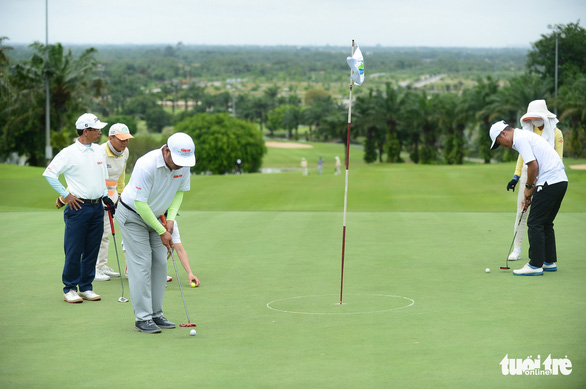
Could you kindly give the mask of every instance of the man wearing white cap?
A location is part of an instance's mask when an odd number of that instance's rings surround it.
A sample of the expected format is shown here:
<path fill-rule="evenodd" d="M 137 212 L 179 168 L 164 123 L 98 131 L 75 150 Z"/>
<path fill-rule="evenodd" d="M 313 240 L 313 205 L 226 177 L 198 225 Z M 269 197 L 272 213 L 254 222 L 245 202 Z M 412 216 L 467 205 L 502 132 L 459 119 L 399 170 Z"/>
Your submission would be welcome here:
<path fill-rule="evenodd" d="M 183 199 L 184 192 L 190 190 L 190 167 L 195 166 L 194 144 L 192 138 L 184 133 L 176 133 L 169 137 L 167 144 L 158 149 L 149 152 L 137 160 L 129 182 L 122 193 L 119 201 L 121 205 L 116 215 L 126 250 L 130 294 L 135 316 L 135 331 L 147 333 L 159 333 L 162 329 L 171 329 L 177 327 L 163 316 L 163 302 L 167 278 L 167 267 L 166 254 L 173 248 L 172 237 L 174 222 Z M 168 210 L 166 229 L 157 218 Z"/>
<path fill-rule="evenodd" d="M 504 120 L 491 125 L 489 135 L 492 141 L 491 150 L 496 149 L 499 145 L 518 151 L 527 166 L 527 183 L 524 190 L 523 211 L 524 213 L 531 204 L 531 211 L 527 221 L 529 242 L 529 254 L 530 262 L 520 269 L 514 270 L 512 274 L 525 276 L 542 275 L 544 271 L 557 271 L 557 257 L 555 237 L 553 222 L 558 212 L 566 192 L 568 184 L 568 180 L 562 160 L 558 154 L 545 138 L 532 132 L 511 128 Z"/>
<path fill-rule="evenodd" d="M 127 147 L 130 139 L 134 138 L 125 124 L 117 123 L 110 127 L 108 141 L 101 145 L 106 154 L 106 161 L 108 176 L 106 183 L 109 198 L 116 204 L 120 195 L 125 187 L 125 170 L 127 161 L 129 157 L 129 150 Z M 120 277 L 120 273 L 116 272 L 108 266 L 108 256 L 109 238 L 111 234 L 111 230 L 108 213 L 104 214 L 104 232 L 102 238 L 96 266 L 96 281 L 105 281 L 110 279 L 110 277 Z"/>
<path fill-rule="evenodd" d="M 561 158 L 563 158 L 563 133 L 555 126 L 558 122 L 556 115 L 550 112 L 547 108 L 545 100 L 535 100 L 528 104 L 527 113 L 521 117 L 520 122 L 523 130 L 534 132 L 547 140 L 550 145 L 554 148 Z M 523 191 L 519 189 L 517 203 L 517 212 L 514 226 L 517 232 L 514 239 L 514 248 L 507 259 L 514 261 L 520 259 L 522 243 L 526 230 L 527 212 L 522 212 Z M 521 155 L 519 155 L 513 178 L 507 185 L 507 191 L 512 190 L 514 191 L 517 183 L 522 189 L 527 181 L 527 167 L 523 162 Z"/>
<path fill-rule="evenodd" d="M 108 210 L 114 210 L 114 204 L 107 196 L 106 183 L 107 175 L 105 154 L 102 148 L 95 143 L 99 140 L 102 128 L 108 124 L 102 122 L 95 116 L 89 112 L 79 117 L 76 123 L 76 128 L 79 136 L 75 143 L 60 151 L 49 164 L 43 175 L 51 185 L 61 196 L 62 201 L 67 204 L 64 211 L 65 231 L 64 241 L 65 263 L 62 276 L 64 300 L 70 303 L 80 303 L 84 300 L 98 301 L 102 298 L 93 291 L 92 283 L 95 275 L 95 267 L 103 229 L 104 204 Z M 63 173 L 69 190 L 60 183 L 58 178 Z"/>

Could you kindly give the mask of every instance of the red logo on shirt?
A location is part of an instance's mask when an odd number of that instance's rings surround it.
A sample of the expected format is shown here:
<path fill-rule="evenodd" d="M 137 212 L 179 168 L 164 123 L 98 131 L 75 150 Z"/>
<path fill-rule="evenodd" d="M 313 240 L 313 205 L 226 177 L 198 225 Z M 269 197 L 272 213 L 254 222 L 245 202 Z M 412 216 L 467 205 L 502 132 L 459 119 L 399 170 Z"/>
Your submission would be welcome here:
<path fill-rule="evenodd" d="M 176 175 L 172 178 L 180 178 L 184 175 L 180 174 L 182 175 Z"/>
<path fill-rule="evenodd" d="M 96 163 L 99 165 L 100 165 L 103 163 L 101 162 Z"/>
<path fill-rule="evenodd" d="M 138 190 L 142 190 L 142 188 L 137 186 L 135 188 Z"/>

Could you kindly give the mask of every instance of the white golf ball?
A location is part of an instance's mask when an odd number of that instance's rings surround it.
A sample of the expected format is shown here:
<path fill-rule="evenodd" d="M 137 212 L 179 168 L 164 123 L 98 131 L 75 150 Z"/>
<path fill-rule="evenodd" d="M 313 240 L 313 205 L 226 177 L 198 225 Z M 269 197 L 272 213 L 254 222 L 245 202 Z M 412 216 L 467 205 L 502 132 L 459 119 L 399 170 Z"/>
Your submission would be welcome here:
<path fill-rule="evenodd" d="M 191 337 L 192 336 L 195 336 L 196 334 L 196 330 L 192 329 L 190 332 Z"/>
<path fill-rule="evenodd" d="M 490 268 L 486 268 L 485 271 L 486 273 L 490 273 Z"/>

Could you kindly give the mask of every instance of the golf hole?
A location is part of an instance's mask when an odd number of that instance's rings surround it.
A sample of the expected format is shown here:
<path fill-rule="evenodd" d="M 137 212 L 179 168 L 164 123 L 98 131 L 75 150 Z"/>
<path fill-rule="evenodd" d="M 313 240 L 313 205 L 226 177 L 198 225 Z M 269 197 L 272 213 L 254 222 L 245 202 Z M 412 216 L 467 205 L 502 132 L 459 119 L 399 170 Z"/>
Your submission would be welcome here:
<path fill-rule="evenodd" d="M 272 310 L 287 313 L 313 315 L 343 315 L 362 314 L 379 313 L 392 311 L 407 308 L 415 304 L 415 300 L 405 297 L 392 295 L 374 294 L 350 294 L 345 296 L 342 304 L 335 302 L 339 295 L 331 294 L 325 294 L 323 295 L 315 295 L 299 296 L 275 300 L 267 303 L 267 307 Z"/>

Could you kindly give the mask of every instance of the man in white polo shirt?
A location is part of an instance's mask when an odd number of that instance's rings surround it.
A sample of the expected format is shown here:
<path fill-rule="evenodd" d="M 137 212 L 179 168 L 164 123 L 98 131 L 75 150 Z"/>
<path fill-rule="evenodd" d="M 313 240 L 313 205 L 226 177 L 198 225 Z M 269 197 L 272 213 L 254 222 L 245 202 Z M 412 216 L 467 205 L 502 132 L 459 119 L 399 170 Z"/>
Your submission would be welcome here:
<path fill-rule="evenodd" d="M 171 329 L 177 327 L 163 316 L 163 302 L 167 279 L 167 254 L 173 247 L 172 236 L 174 221 L 183 199 L 184 192 L 190 190 L 190 167 L 195 166 L 194 143 L 190 136 L 184 133 L 176 133 L 169 137 L 167 144 L 146 154 L 137 160 L 129 182 L 120 196 L 120 205 L 116 215 L 126 250 L 130 294 L 135 316 L 135 331 L 147 333 L 159 333 L 162 329 Z M 168 209 L 167 227 L 162 226 L 159 217 Z"/>
<path fill-rule="evenodd" d="M 568 184 L 568 180 L 562 160 L 554 148 L 550 146 L 546 140 L 533 132 L 514 129 L 505 122 L 501 121 L 491 125 L 489 134 L 492 141 L 491 150 L 497 149 L 499 145 L 518 151 L 527 166 L 527 182 L 525 186 L 523 209 L 524 213 L 531 204 L 531 211 L 527 220 L 529 243 L 529 254 L 530 262 L 520 269 L 512 271 L 514 275 L 530 276 L 535 275 L 543 275 L 544 271 L 557 271 L 557 257 L 555 237 L 553 222 L 558 212 L 566 192 Z"/>
<path fill-rule="evenodd" d="M 65 229 L 64 243 L 65 263 L 62 276 L 64 300 L 70 303 L 80 303 L 84 300 L 98 301 L 102 298 L 93 291 L 92 283 L 95 275 L 95 267 L 103 229 L 104 205 L 113 210 L 115 204 L 107 197 L 106 184 L 107 174 L 105 152 L 96 143 L 100 138 L 101 130 L 107 123 L 100 122 L 96 116 L 88 112 L 80 116 L 75 124 L 79 136 L 75 143 L 60 151 L 50 163 L 42 175 L 60 195 L 66 205 L 64 213 Z M 62 173 L 66 179 L 69 191 L 61 184 L 58 178 Z"/>

